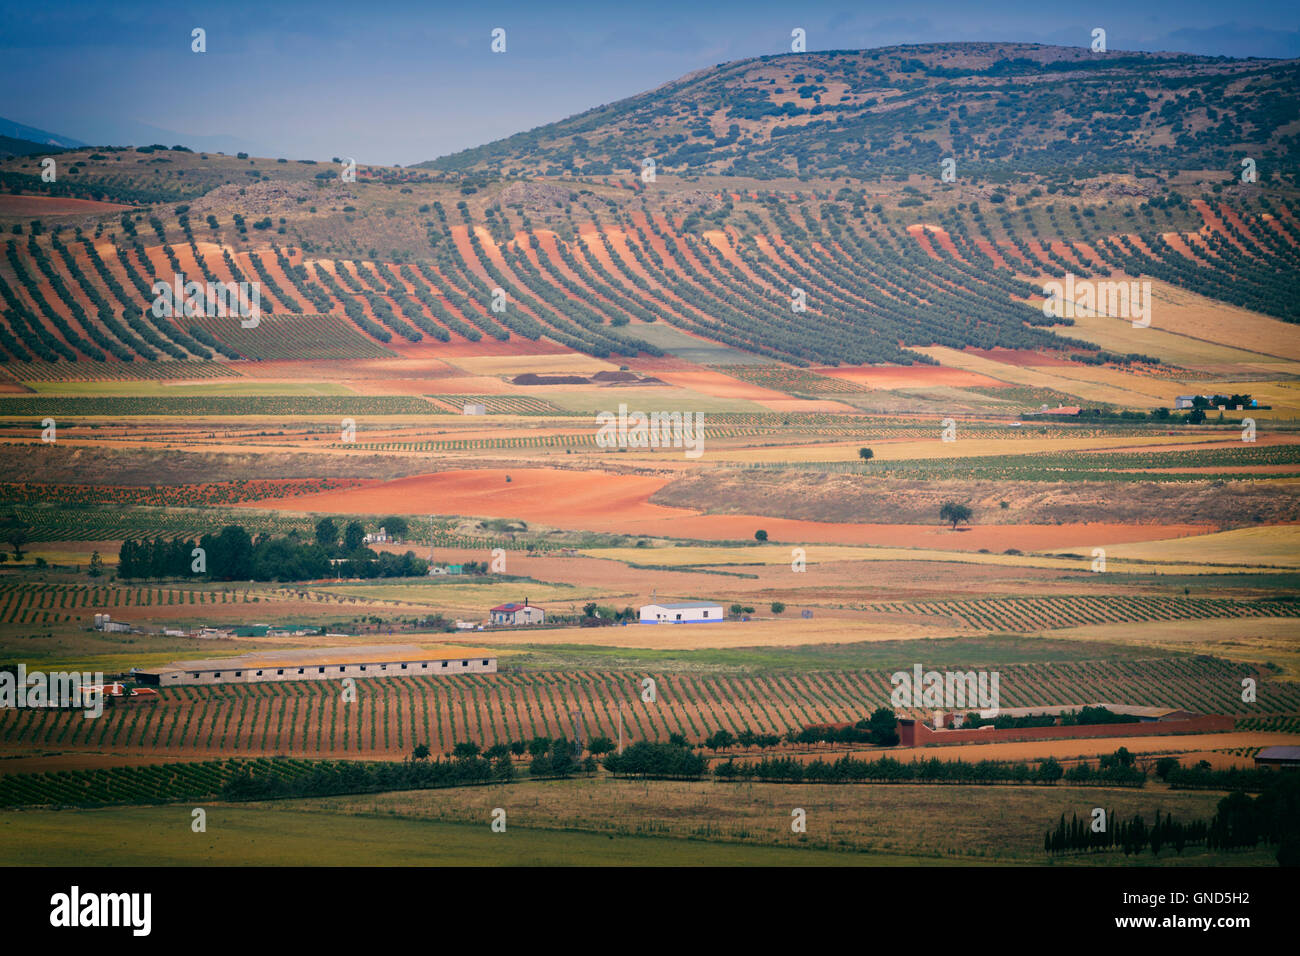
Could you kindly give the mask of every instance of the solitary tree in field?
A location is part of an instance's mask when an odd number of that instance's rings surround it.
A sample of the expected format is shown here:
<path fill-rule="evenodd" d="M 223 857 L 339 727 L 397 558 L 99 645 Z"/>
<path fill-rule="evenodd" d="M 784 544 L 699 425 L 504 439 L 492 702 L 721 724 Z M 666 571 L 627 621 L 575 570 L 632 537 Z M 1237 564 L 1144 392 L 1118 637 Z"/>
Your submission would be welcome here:
<path fill-rule="evenodd" d="M 12 547 L 14 561 L 22 561 L 24 555 L 23 546 L 29 541 L 28 528 L 15 520 L 5 526 L 4 533 L 4 538 Z"/>
<path fill-rule="evenodd" d="M 768 539 L 768 535 L 766 531 L 762 529 L 760 529 L 755 532 L 755 539 L 760 542 L 766 542 Z"/>
<path fill-rule="evenodd" d="M 430 754 L 430 750 L 428 746 L 422 743 L 415 747 L 412 755 L 414 759 L 419 760 L 429 759 Z"/>
<path fill-rule="evenodd" d="M 786 610 L 786 606 L 783 602 L 777 601 L 771 602 L 770 608 L 772 613 L 778 615 L 782 614 Z"/>
<path fill-rule="evenodd" d="M 971 509 L 966 505 L 953 502 L 946 502 L 941 507 L 940 516 L 942 521 L 950 522 L 954 531 L 958 523 L 968 523 L 971 517 Z"/>
<path fill-rule="evenodd" d="M 92 552 L 92 555 L 90 559 L 88 572 L 91 577 L 97 577 L 103 575 L 103 564 L 98 550 Z"/>
<path fill-rule="evenodd" d="M 874 454 L 871 448 L 867 447 L 860 448 L 858 453 L 860 458 L 865 461 L 873 458 Z"/>

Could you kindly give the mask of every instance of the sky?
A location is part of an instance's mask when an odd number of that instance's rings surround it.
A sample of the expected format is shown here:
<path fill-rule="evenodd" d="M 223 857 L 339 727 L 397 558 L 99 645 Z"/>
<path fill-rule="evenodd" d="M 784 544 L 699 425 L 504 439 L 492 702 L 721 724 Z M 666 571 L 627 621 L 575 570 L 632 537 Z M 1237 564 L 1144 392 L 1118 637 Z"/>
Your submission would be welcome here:
<path fill-rule="evenodd" d="M 675 0 L 484 3 L 228 0 L 217 3 L 80 0 L 0 0 L 0 117 L 97 145 L 183 144 L 198 149 L 317 160 L 347 155 L 362 163 L 410 165 L 541 125 L 657 87 L 691 71 L 746 57 L 789 52 L 791 29 L 805 29 L 808 51 L 956 41 L 1025 41 L 1087 47 L 1094 26 L 1106 29 L 1109 50 L 1175 51 L 1226 56 L 1300 57 L 1300 4 L 1270 0 L 1241 3 L 1200 0 L 1099 0 L 1056 4 L 1048 0 L 933 0 L 924 4 L 750 0 Z M 505 53 L 492 52 L 492 30 L 505 30 Z M 206 52 L 193 52 L 192 30 L 205 30 Z"/>

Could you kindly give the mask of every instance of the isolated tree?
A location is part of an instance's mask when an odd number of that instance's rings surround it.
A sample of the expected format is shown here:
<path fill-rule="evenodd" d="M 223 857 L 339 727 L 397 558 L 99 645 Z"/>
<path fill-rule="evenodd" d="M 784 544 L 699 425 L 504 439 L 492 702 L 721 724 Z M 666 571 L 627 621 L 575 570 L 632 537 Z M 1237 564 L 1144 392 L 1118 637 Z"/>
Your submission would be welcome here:
<path fill-rule="evenodd" d="M 762 542 L 766 542 L 768 539 L 768 533 L 762 529 L 756 531 L 754 536 L 757 541 Z"/>
<path fill-rule="evenodd" d="M 428 759 L 430 755 L 430 749 L 427 745 L 422 743 L 415 747 L 412 754 L 413 759 L 420 760 Z"/>
<path fill-rule="evenodd" d="M 742 605 L 738 603 L 735 603 L 730 606 L 730 612 L 733 617 L 740 617 L 744 609 Z"/>
<path fill-rule="evenodd" d="M 782 614 L 786 610 L 786 606 L 783 602 L 777 601 L 771 602 L 770 608 L 772 613 L 778 615 Z"/>
<path fill-rule="evenodd" d="M 946 502 L 941 506 L 940 517 L 942 521 L 950 522 L 954 531 L 958 523 L 968 523 L 971 517 L 971 509 L 963 504 L 952 502 Z"/>
<path fill-rule="evenodd" d="M 865 461 L 874 458 L 874 453 L 872 449 L 868 447 L 861 447 L 858 453 L 860 458 Z"/>
<path fill-rule="evenodd" d="M 317 543 L 323 547 L 331 549 L 337 545 L 339 538 L 339 532 L 336 523 L 330 518 L 325 518 L 318 522 L 315 528 L 315 538 Z"/>
<path fill-rule="evenodd" d="M 4 530 L 4 539 L 12 546 L 14 561 L 22 561 L 24 555 L 23 546 L 29 541 L 28 527 L 20 522 L 17 518 L 11 518 L 6 524 Z"/>
<path fill-rule="evenodd" d="M 97 577 L 103 575 L 103 563 L 99 553 L 96 549 L 90 558 L 88 574 L 92 577 Z"/>

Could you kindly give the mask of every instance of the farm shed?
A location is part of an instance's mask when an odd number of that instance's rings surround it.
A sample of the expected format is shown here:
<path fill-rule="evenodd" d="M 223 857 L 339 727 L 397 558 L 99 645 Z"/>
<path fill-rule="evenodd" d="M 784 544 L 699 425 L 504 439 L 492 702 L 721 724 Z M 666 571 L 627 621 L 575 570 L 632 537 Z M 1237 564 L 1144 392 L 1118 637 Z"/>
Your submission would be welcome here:
<path fill-rule="evenodd" d="M 164 686 L 306 680 L 335 680 L 347 677 L 365 679 L 439 674 L 494 673 L 498 670 L 495 653 L 481 649 L 429 650 L 410 645 L 377 645 L 257 652 L 224 658 L 180 661 L 152 670 L 141 670 L 136 677 L 140 683 Z"/>
<path fill-rule="evenodd" d="M 1264 766 L 1295 769 L 1300 766 L 1300 746 L 1270 746 L 1262 749 L 1255 755 L 1254 762 L 1256 766 Z"/>
<path fill-rule="evenodd" d="M 511 602 L 492 608 L 490 620 L 493 625 L 521 625 L 542 624 L 545 620 L 545 611 L 541 608 L 529 604 L 527 598 L 523 603 Z"/>
<path fill-rule="evenodd" d="M 711 602 L 694 601 L 663 604 L 651 604 L 640 607 L 640 623 L 685 623 L 722 621 L 724 617 L 721 605 Z"/>
<path fill-rule="evenodd" d="M 1044 716 L 1060 716 L 1067 713 L 1081 711 L 1084 707 L 1097 708 L 1104 708 L 1117 715 L 1136 717 L 1142 722 L 1192 719 L 1201 715 L 1189 711 L 1172 708 L 1095 702 L 1031 707 L 1009 708 L 999 708 L 995 710 L 979 710 L 979 716 L 986 718 L 1000 716 L 1021 717 Z"/>

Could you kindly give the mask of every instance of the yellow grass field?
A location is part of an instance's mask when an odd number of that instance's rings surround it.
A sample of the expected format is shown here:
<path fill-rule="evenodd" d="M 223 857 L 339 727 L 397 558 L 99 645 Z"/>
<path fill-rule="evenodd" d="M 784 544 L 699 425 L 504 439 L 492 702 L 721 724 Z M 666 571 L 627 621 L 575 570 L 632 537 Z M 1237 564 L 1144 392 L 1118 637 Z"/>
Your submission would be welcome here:
<path fill-rule="evenodd" d="M 1232 364 L 1268 363 L 1279 358 L 1300 362 L 1300 330 L 1279 320 L 1204 298 L 1194 293 L 1152 280 L 1152 317 L 1149 327 L 1134 328 L 1131 320 L 1082 310 L 1076 306 L 1073 326 L 1057 326 L 1054 330 L 1065 336 L 1080 338 L 1119 354 L 1136 353 L 1159 356 L 1167 363 L 1189 368 L 1209 368 Z"/>
<path fill-rule="evenodd" d="M 661 650 L 685 650 L 837 644 L 952 637 L 969 632 L 963 628 L 948 626 L 945 621 L 932 626 L 912 621 L 905 623 L 799 617 L 797 609 L 789 609 L 786 618 L 676 625 L 640 624 L 594 628 L 522 629 L 474 632 L 474 639 L 487 647 L 508 647 L 514 645 L 583 645 L 597 647 Z"/>
<path fill-rule="evenodd" d="M 1230 619 L 1166 621 L 1114 624 L 1084 625 L 1051 631 L 1051 636 L 1056 639 L 1118 643 L 1150 647 L 1154 650 L 1210 654 L 1260 665 L 1270 663 L 1282 668 L 1282 675 L 1292 680 L 1300 679 L 1300 620 L 1283 618 L 1239 618 Z"/>
<path fill-rule="evenodd" d="M 1085 373 L 1105 370 L 1088 367 L 1019 367 L 944 347 L 917 348 L 945 365 L 978 373 L 1012 384 L 1063 391 L 1085 402 L 1103 402 L 1126 407 L 1148 407 L 1171 406 L 1179 388 L 1173 383 L 1162 383 L 1123 373 L 1114 373 L 1121 381 L 1101 381 Z M 1158 392 L 1160 400 L 1148 392 Z"/>
<path fill-rule="evenodd" d="M 1152 281 L 1153 313 L 1152 328 L 1167 329 L 1187 337 L 1296 361 L 1300 361 L 1300 328 L 1273 318 L 1200 296 L 1193 292 L 1156 281 Z M 1134 334 L 1149 330 L 1133 329 Z M 1138 348 L 1131 351 L 1148 351 Z"/>
<path fill-rule="evenodd" d="M 1283 567 L 1300 567 L 1300 525 L 1277 525 L 1268 527 L 1246 528 L 1210 534 L 1146 542 L 1118 543 L 1107 546 L 1107 559 L 1127 559 L 1159 562 L 1166 561 L 1205 564 L 1249 565 L 1269 565 Z"/>
<path fill-rule="evenodd" d="M 1257 368 L 1262 371 L 1294 367 L 1294 363 L 1281 361 L 1271 356 L 1179 334 L 1178 326 L 1155 322 L 1148 328 L 1133 328 L 1131 321 L 1107 316 L 1076 314 L 1073 326 L 1056 326 L 1051 329 L 1062 335 L 1091 342 L 1103 349 L 1120 354 L 1136 353 L 1159 356 L 1163 362 L 1185 368 L 1210 371 L 1226 366 Z M 1152 306 L 1158 310 L 1159 302 Z"/>

